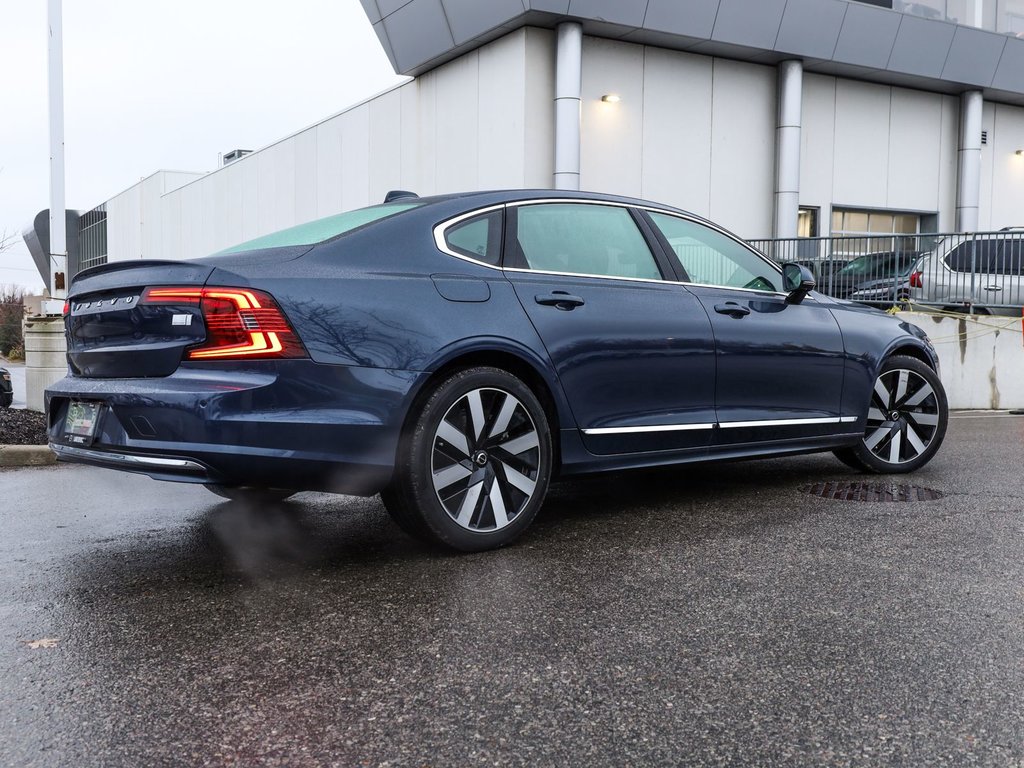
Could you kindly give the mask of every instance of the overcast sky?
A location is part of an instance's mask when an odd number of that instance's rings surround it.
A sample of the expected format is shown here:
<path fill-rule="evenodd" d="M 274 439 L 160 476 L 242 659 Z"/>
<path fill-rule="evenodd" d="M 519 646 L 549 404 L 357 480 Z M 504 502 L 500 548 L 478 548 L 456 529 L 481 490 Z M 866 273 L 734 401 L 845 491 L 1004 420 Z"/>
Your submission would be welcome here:
<path fill-rule="evenodd" d="M 216 167 L 219 153 L 237 148 L 258 149 L 400 82 L 387 60 L 358 0 L 107 0 L 64 0 L 65 142 L 68 207 L 87 211 L 159 169 L 210 171 Z M 38 211 L 49 207 L 49 153 L 47 96 L 47 21 L 45 0 L 0 0 L 0 232 L 17 233 L 16 246 L 0 255 L 0 283 L 17 283 L 38 291 L 43 284 L 19 235 Z"/>

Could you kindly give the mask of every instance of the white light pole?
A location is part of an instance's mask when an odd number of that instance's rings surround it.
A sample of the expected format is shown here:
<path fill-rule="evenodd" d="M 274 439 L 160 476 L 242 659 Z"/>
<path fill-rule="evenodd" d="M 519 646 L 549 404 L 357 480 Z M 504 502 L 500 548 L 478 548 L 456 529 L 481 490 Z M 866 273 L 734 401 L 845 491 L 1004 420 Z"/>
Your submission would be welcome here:
<path fill-rule="evenodd" d="M 48 17 L 49 37 L 48 42 L 50 169 L 50 196 L 49 215 L 50 237 L 50 292 L 53 302 L 45 310 L 47 314 L 60 314 L 67 291 L 67 248 L 65 203 L 63 65 L 62 0 L 48 0 Z"/>

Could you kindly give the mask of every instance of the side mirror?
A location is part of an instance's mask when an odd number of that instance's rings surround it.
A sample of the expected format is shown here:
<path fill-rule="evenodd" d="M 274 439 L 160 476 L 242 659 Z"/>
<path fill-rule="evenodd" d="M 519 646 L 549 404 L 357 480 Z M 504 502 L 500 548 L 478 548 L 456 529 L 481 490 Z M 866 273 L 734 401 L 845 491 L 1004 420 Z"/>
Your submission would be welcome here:
<path fill-rule="evenodd" d="M 802 265 L 794 263 L 783 264 L 783 281 L 785 288 L 788 292 L 787 303 L 796 304 L 801 303 L 806 295 L 816 287 L 816 281 L 814 276 L 808 268 Z"/>

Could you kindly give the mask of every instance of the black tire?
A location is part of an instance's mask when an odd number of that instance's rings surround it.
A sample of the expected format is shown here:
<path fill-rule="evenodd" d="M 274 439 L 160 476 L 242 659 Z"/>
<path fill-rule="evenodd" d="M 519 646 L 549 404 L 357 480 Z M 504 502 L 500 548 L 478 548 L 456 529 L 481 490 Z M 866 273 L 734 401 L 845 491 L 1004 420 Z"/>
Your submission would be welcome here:
<path fill-rule="evenodd" d="M 414 409 L 400 445 L 394 480 L 381 495 L 386 509 L 401 528 L 415 538 L 468 553 L 503 547 L 517 538 L 531 523 L 544 501 L 552 473 L 553 447 L 547 416 L 534 392 L 514 375 L 494 367 L 477 367 L 455 372 L 436 385 Z"/>
<path fill-rule="evenodd" d="M 203 486 L 212 493 L 223 498 L 235 501 L 255 503 L 282 501 L 294 495 L 297 491 L 287 489 L 269 488 L 254 486 L 232 486 L 208 483 Z"/>
<path fill-rule="evenodd" d="M 833 452 L 841 461 L 855 469 L 879 474 L 899 474 L 913 472 L 928 463 L 940 447 L 948 425 L 948 404 L 944 390 L 935 371 L 919 360 L 904 356 L 893 356 L 883 363 L 874 387 L 868 409 L 865 436 L 854 446 Z"/>
<path fill-rule="evenodd" d="M 0 395 L 0 407 L 7 408 L 11 407 L 13 400 L 13 394 L 8 394 L 6 395 Z"/>

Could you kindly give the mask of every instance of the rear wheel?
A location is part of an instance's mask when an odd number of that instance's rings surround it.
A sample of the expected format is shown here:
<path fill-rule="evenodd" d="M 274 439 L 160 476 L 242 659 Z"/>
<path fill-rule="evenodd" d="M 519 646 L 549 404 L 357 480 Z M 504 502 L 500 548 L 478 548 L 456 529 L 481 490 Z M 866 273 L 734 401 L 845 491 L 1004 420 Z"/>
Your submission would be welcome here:
<path fill-rule="evenodd" d="M 435 387 L 413 416 L 414 422 L 402 441 L 394 482 L 381 494 L 386 508 L 399 526 L 414 537 L 463 551 L 481 551 L 506 545 L 519 536 L 534 519 L 546 495 L 553 463 L 553 449 L 546 413 L 537 398 L 527 385 L 507 371 L 489 367 L 478 367 L 456 372 Z"/>
<path fill-rule="evenodd" d="M 895 355 L 884 363 L 876 380 L 868 410 L 864 437 L 855 446 L 834 452 L 839 459 L 853 468 L 871 472 L 891 474 L 911 472 L 925 465 L 934 455 L 942 443 L 948 422 L 948 405 L 942 385 L 934 371 L 918 359 Z"/>
<path fill-rule="evenodd" d="M 256 486 L 233 486 L 218 484 L 204 484 L 205 488 L 216 495 L 233 501 L 256 502 L 269 502 L 285 500 L 295 494 L 295 490 L 260 487 Z"/>

